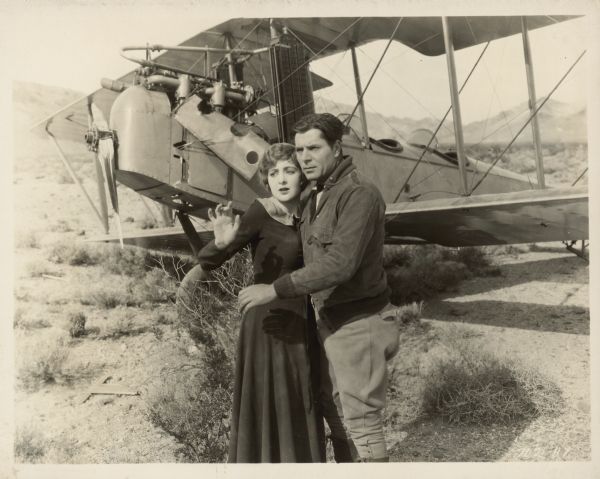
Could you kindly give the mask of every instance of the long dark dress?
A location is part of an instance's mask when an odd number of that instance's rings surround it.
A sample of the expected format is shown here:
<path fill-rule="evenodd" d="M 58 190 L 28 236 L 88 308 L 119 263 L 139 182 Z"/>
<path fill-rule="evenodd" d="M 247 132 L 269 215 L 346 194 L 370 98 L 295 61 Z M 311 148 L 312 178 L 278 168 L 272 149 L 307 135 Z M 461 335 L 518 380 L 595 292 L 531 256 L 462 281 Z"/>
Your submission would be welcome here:
<path fill-rule="evenodd" d="M 237 351 L 229 455 L 228 462 L 245 463 L 268 462 L 323 462 L 325 458 L 325 445 L 322 419 L 316 402 L 318 365 L 314 363 L 319 353 L 314 319 L 307 317 L 306 298 L 279 300 L 249 310 L 242 320 Z M 210 270 L 216 268 L 248 244 L 251 245 L 255 283 L 269 284 L 282 275 L 302 267 L 301 244 L 296 228 L 282 223 L 271 217 L 259 201 L 255 201 L 243 216 L 240 228 L 233 244 L 223 251 L 217 249 L 212 241 L 198 254 L 203 269 Z"/>

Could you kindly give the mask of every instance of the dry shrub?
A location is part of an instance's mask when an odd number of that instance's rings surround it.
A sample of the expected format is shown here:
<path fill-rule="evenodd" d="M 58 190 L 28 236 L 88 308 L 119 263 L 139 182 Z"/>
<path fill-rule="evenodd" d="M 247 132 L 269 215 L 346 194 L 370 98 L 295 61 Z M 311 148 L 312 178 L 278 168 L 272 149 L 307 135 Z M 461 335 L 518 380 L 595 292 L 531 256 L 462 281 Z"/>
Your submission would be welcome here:
<path fill-rule="evenodd" d="M 422 301 L 418 303 L 414 302 L 410 304 L 399 307 L 397 312 L 399 320 L 402 325 L 406 325 L 418 323 L 422 315 L 423 303 Z"/>
<path fill-rule="evenodd" d="M 453 330 L 445 339 L 446 355 L 436 358 L 426 375 L 422 399 L 423 412 L 432 416 L 439 416 L 451 423 L 475 423 L 484 424 L 507 423 L 517 420 L 531 419 L 541 415 L 557 414 L 565 405 L 559 387 L 549 379 L 534 369 L 516 361 L 496 355 L 480 348 L 470 342 L 464 332 Z"/>
<path fill-rule="evenodd" d="M 52 262 L 59 264 L 67 264 L 73 266 L 89 266 L 97 264 L 99 260 L 98 253 L 92 245 L 70 241 L 62 241 L 56 243 L 51 247 L 47 258 Z"/>
<path fill-rule="evenodd" d="M 153 229 L 158 227 L 158 223 L 157 222 L 154 218 L 148 216 L 144 216 L 138 223 L 140 228 L 144 230 L 147 229 Z"/>
<path fill-rule="evenodd" d="M 20 463 L 33 463 L 40 462 L 41 458 L 45 455 L 48 445 L 47 441 L 42 434 L 31 426 L 27 426 L 23 427 L 17 427 L 14 440 L 14 448 L 15 462 Z"/>
<path fill-rule="evenodd" d="M 101 250 L 101 264 L 104 269 L 111 273 L 137 277 L 142 277 L 146 271 L 157 265 L 153 259 L 153 255 L 147 250 L 136 247 L 126 246 L 123 248 L 116 244 L 106 244 Z"/>
<path fill-rule="evenodd" d="M 119 306 L 140 306 L 144 304 L 154 304 L 171 302 L 175 300 L 177 288 L 177 281 L 161 268 L 154 268 L 143 272 L 140 276 L 132 277 L 124 276 L 116 277 L 111 275 L 106 281 L 102 278 L 90 287 L 85 287 L 80 290 L 80 302 L 85 305 L 94 305 L 103 309 L 113 309 Z"/>
<path fill-rule="evenodd" d="M 104 309 L 113 309 L 119 306 L 134 306 L 135 304 L 126 290 L 120 287 L 99 285 L 95 290 L 91 292 L 81 299 L 82 304 L 86 305 L 89 304 L 95 305 Z"/>
<path fill-rule="evenodd" d="M 223 462 L 226 458 L 229 440 L 229 416 L 231 411 L 234 370 L 233 366 L 240 318 L 237 309 L 237 295 L 240 289 L 251 283 L 252 267 L 248 250 L 230 260 L 218 270 L 213 272 L 209 281 L 188 285 L 186 291 L 178 296 L 178 318 L 177 327 L 187 333 L 204 353 L 204 359 L 201 371 L 177 371 L 168 376 L 168 386 L 160 386 L 148 401 L 148 414 L 151 421 L 176 439 L 181 446 L 181 453 L 186 460 L 198 462 Z"/>
<path fill-rule="evenodd" d="M 54 343 L 48 344 L 47 340 L 36 345 L 20 356 L 18 370 L 18 382 L 27 390 L 33 391 L 38 389 L 44 385 L 59 383 L 68 377 L 65 367 L 69 354 L 68 343 L 61 337 L 54 339 Z"/>
<path fill-rule="evenodd" d="M 46 274 L 51 275 L 56 275 L 57 273 L 50 265 L 43 261 L 37 260 L 33 260 L 26 263 L 25 267 L 25 271 L 27 276 L 32 278 L 36 278 Z"/>
<path fill-rule="evenodd" d="M 454 249 L 431 245 L 425 246 L 385 246 L 384 251 L 384 264 L 390 287 L 392 291 L 391 301 L 395 304 L 402 304 L 426 299 L 438 293 L 453 288 L 461 281 L 474 275 L 496 275 L 500 273 L 499 269 L 492 266 L 484 250 L 477 248 L 464 248 Z"/>
<path fill-rule="evenodd" d="M 240 290 L 251 283 L 252 275 L 252 266 L 249 252 L 245 249 L 244 252 L 236 255 L 217 270 L 211 272 L 209 279 L 190 286 L 190 290 L 185 296 L 179 295 L 178 299 L 179 327 L 185 330 L 196 343 L 210 348 L 218 345 L 226 351 L 232 358 L 239 325 L 239 312 L 237 306 L 237 296 Z"/>
<path fill-rule="evenodd" d="M 48 230 L 52 232 L 55 232 L 64 233 L 73 231 L 73 229 L 68 222 L 62 219 L 60 219 L 55 223 L 49 226 Z"/>
<path fill-rule="evenodd" d="M 164 303 L 170 301 L 174 301 L 177 289 L 177 284 L 175 279 L 168 274 L 165 270 L 158 268 L 153 268 L 145 273 L 141 278 L 134 280 L 130 283 L 129 287 L 133 302 L 137 304 L 150 303 Z"/>
<path fill-rule="evenodd" d="M 37 232 L 32 230 L 17 233 L 15 237 L 15 247 L 19 248 L 40 249 L 40 241 L 39 236 Z"/>
<path fill-rule="evenodd" d="M 197 371 L 190 374 L 180 372 L 170 377 L 147 396 L 147 413 L 151 422 L 172 436 L 180 444 L 179 452 L 184 460 L 192 462 L 225 462 L 229 443 L 229 417 L 232 399 L 230 387 L 208 387 L 207 382 Z"/>
<path fill-rule="evenodd" d="M 19 306 L 15 308 L 13 320 L 13 327 L 16 329 L 28 330 L 37 329 L 41 329 L 50 327 L 52 325 L 44 318 L 36 317 L 31 317 L 37 313 L 31 312 L 29 307 Z"/>
<path fill-rule="evenodd" d="M 133 317 L 133 314 L 128 314 L 127 316 L 118 318 L 113 324 L 109 325 L 104 329 L 103 333 L 98 336 L 98 339 L 105 340 L 112 340 L 119 339 L 123 337 L 135 336 L 137 335 L 144 334 L 152 329 L 147 325 L 143 325 L 137 324 Z"/>
<path fill-rule="evenodd" d="M 68 321 L 68 328 L 70 337 L 74 338 L 83 337 L 86 333 L 86 317 L 84 313 L 80 312 L 73 312 L 69 314 L 67 321 Z"/>

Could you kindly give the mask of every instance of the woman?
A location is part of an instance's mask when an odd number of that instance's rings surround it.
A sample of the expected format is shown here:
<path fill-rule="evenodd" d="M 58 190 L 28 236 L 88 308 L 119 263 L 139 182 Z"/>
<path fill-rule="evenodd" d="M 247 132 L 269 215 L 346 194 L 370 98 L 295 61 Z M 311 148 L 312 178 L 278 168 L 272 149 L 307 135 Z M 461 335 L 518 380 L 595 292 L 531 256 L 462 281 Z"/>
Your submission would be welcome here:
<path fill-rule="evenodd" d="M 315 377 L 318 367 L 313 358 L 318 358 L 318 346 L 314 320 L 307 316 L 306 298 L 281 300 L 249 310 L 242 319 L 237 352 L 229 456 L 229 462 L 324 462 L 325 446 L 322 419 L 316 407 L 316 395 L 318 382 Z M 215 239 L 198 254 L 203 270 L 214 269 L 249 244 L 252 252 L 255 282 L 269 284 L 282 275 L 302 266 L 301 244 L 295 224 L 299 216 L 300 196 L 305 180 L 295 156 L 294 145 L 282 143 L 270 146 L 261 160 L 258 171 L 263 182 L 273 196 L 256 200 L 242 217 L 233 217 L 230 205 L 217 207 L 208 213 L 214 227 Z"/>

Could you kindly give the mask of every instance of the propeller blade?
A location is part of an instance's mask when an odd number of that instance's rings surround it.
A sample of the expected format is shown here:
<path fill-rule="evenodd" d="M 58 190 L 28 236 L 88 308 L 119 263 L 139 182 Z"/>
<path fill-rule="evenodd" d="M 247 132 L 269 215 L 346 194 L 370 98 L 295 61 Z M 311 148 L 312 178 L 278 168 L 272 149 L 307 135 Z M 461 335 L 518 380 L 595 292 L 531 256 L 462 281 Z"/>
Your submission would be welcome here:
<path fill-rule="evenodd" d="M 114 143 L 112 138 L 106 138 L 99 140 L 97 153 L 101 163 L 108 188 L 112 206 L 114 211 L 118 213 L 119 209 L 117 187 L 115 175 L 114 148 Z"/>
<path fill-rule="evenodd" d="M 102 167 L 109 193 L 111 202 L 117 221 L 117 226 L 120 244 L 122 249 L 124 247 L 121 221 L 120 219 L 117 186 L 115 174 L 115 156 L 114 141 L 112 137 L 99 138 L 98 145 L 97 156 Z M 94 126 L 101 132 L 106 132 L 110 131 L 108 125 L 101 110 L 92 102 L 89 106 L 93 119 Z"/>

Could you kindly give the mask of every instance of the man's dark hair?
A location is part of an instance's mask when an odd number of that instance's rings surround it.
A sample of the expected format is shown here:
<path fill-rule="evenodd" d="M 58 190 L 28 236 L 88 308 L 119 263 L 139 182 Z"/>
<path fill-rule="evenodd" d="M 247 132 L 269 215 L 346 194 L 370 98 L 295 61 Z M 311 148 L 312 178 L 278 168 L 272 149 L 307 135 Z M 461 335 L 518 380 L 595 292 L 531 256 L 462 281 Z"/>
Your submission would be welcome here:
<path fill-rule="evenodd" d="M 295 125 L 293 129 L 295 133 L 304 133 L 312 129 L 317 129 L 321 131 L 325 140 L 332 148 L 336 141 L 341 140 L 345 130 L 344 124 L 335 116 L 329 113 L 316 113 L 307 115 L 300 119 Z"/>

